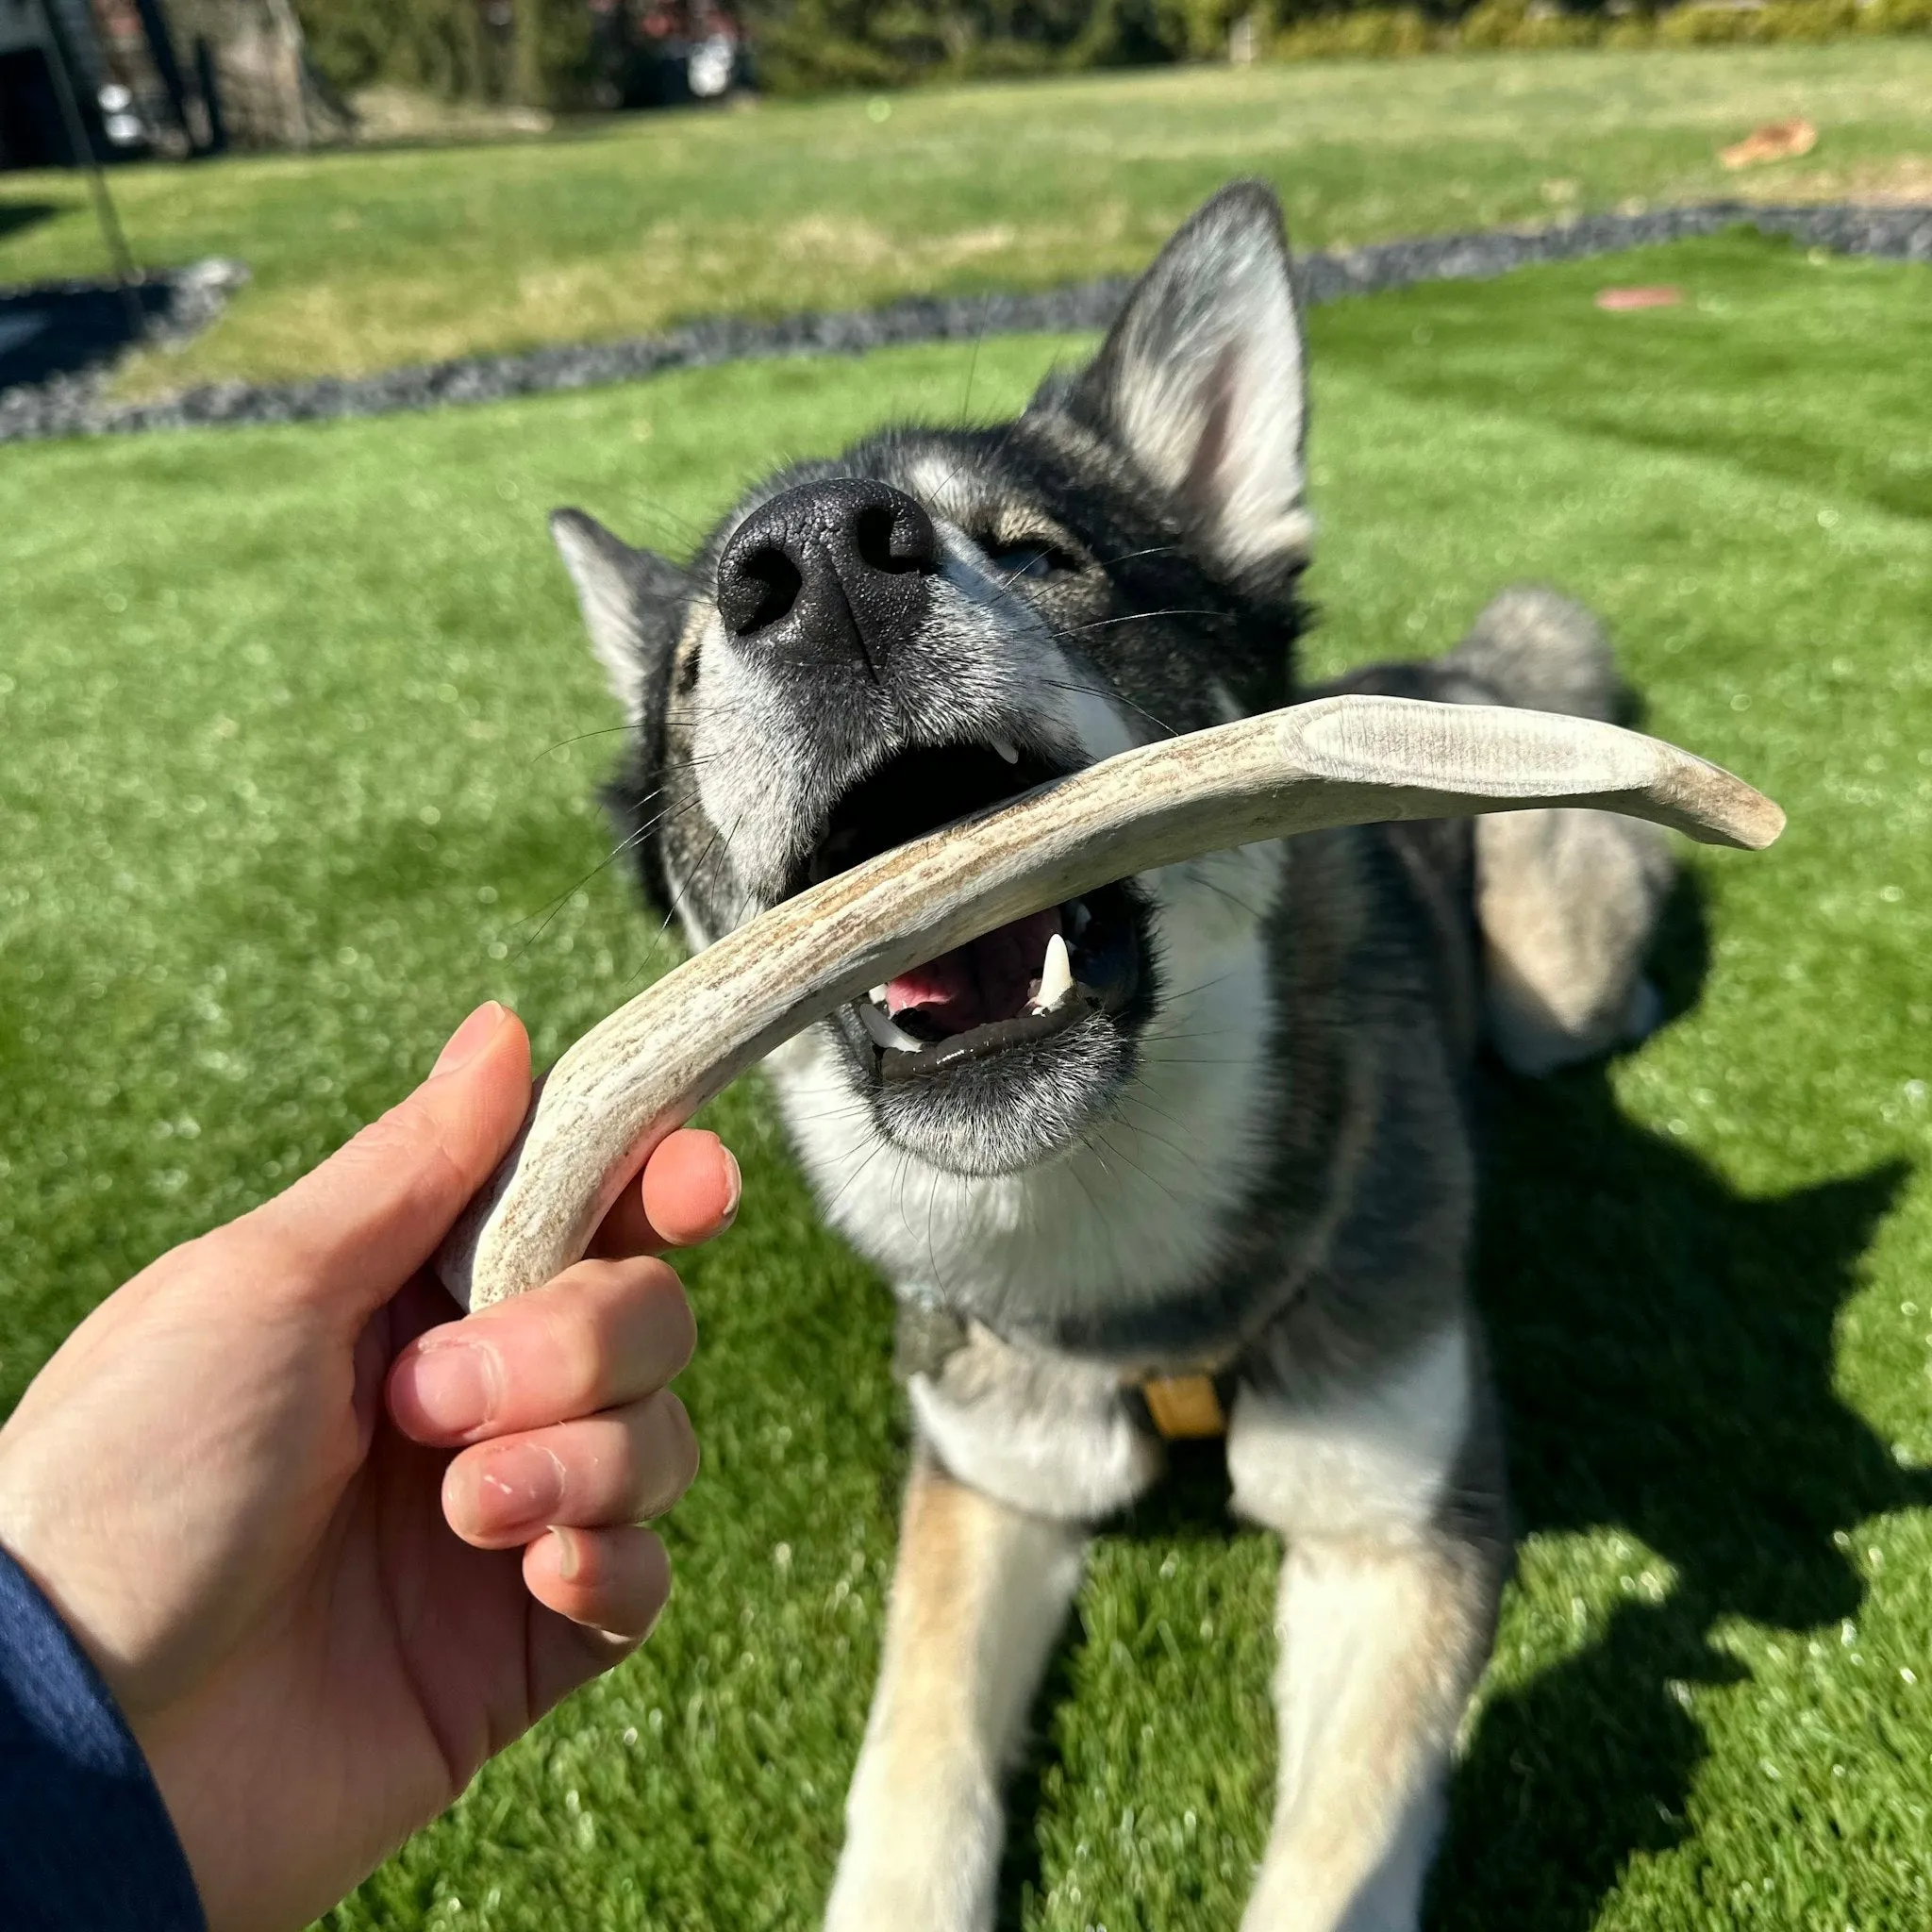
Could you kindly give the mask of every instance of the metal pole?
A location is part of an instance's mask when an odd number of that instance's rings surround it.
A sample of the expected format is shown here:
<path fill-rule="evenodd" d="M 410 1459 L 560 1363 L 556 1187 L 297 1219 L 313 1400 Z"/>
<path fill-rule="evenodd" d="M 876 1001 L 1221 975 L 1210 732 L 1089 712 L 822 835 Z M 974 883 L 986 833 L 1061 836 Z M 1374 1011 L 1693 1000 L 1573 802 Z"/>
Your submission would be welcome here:
<path fill-rule="evenodd" d="M 92 201 L 135 341 L 141 341 L 146 332 L 145 315 L 135 287 L 138 273 L 75 92 L 66 53 L 48 0 L 40 0 L 50 67 L 72 151 L 87 171 Z"/>

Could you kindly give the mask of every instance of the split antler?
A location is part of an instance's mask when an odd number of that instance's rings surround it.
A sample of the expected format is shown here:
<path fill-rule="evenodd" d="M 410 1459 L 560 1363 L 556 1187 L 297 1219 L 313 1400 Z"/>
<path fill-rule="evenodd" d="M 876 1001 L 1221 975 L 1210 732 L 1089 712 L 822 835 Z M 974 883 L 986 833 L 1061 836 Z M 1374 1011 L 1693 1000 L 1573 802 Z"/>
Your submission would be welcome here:
<path fill-rule="evenodd" d="M 1758 850 L 1779 836 L 1785 817 L 1775 804 L 1730 774 L 1664 742 L 1598 722 L 1525 710 L 1356 695 L 1321 700 L 1133 750 L 864 863 L 777 906 L 692 958 L 595 1027 L 564 1055 L 543 1083 L 518 1141 L 446 1241 L 437 1266 L 456 1297 L 473 1308 L 532 1289 L 581 1257 L 601 1220 L 654 1146 L 741 1073 L 811 1023 L 875 985 L 1001 925 L 1137 872 L 1249 842 L 1355 824 L 1459 816 L 1556 805 L 1597 807 L 1652 820 L 1703 841 Z"/>

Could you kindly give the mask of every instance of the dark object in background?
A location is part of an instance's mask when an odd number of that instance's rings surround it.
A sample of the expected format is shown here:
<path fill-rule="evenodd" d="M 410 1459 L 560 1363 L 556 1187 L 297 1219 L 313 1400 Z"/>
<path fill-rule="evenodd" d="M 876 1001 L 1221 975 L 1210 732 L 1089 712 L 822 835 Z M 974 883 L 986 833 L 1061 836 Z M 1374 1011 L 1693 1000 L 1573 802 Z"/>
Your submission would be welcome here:
<path fill-rule="evenodd" d="M 748 43 L 737 13 L 719 0 L 591 0 L 593 97 L 598 106 L 613 108 L 666 107 L 720 99 L 753 83 Z"/>
<path fill-rule="evenodd" d="M 0 168 L 73 167 L 158 154 L 185 154 L 200 151 L 194 126 L 196 102 L 176 58 L 160 0 L 0 0 Z M 60 103 L 62 67 L 71 84 L 78 126 Z"/>
<path fill-rule="evenodd" d="M 113 153 L 117 144 L 108 126 L 112 114 L 102 99 L 114 84 L 88 0 L 0 0 L 0 168 L 76 167 Z M 80 119 L 78 133 L 61 99 L 63 69 Z"/>
<path fill-rule="evenodd" d="M 0 40 L 0 169 L 28 169 L 71 166 L 74 161 L 45 50 L 39 45 L 8 45 Z"/>
<path fill-rule="evenodd" d="M 249 148 L 304 148 L 343 138 L 355 127 L 355 116 L 309 59 L 305 34 L 291 0 L 0 0 L 0 169 L 78 164 L 54 82 L 55 35 L 71 76 L 88 143 L 102 161 L 139 158 L 196 158 L 222 152 L 231 143 Z"/>
<path fill-rule="evenodd" d="M 207 36 L 197 34 L 193 43 L 193 59 L 197 88 L 207 120 L 206 152 L 213 156 L 225 152 L 229 144 L 225 120 L 223 110 L 213 47 Z"/>
<path fill-rule="evenodd" d="M 161 0 L 132 0 L 148 59 L 160 91 L 169 121 L 188 139 L 191 148 L 199 148 L 191 116 L 191 96 L 162 10 Z"/>
<path fill-rule="evenodd" d="M 72 34 L 56 8 L 58 0 L 12 0 L 10 24 L 23 41 L 37 26 L 41 69 L 57 112 L 59 138 L 69 165 L 82 168 L 110 263 L 126 339 L 137 341 L 146 333 L 147 320 L 136 286 L 139 275 L 101 166 L 99 119 L 86 111 L 75 79 L 76 61 Z M 43 133 L 42 102 L 36 104 L 36 129 Z M 107 100 L 107 87 L 92 88 L 95 103 Z M 82 37 L 81 55 L 98 54 Z M 70 13 L 75 0 L 58 0 Z"/>

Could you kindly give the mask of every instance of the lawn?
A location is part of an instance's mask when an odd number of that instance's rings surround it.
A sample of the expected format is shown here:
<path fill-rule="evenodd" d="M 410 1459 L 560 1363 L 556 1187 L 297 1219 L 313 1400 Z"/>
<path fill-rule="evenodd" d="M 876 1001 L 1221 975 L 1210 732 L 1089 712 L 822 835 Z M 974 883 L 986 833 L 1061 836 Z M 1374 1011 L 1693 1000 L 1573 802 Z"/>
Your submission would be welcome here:
<path fill-rule="evenodd" d="M 180 356 L 155 356 L 125 375 L 129 392 L 221 378 L 358 372 L 466 353 L 649 331 L 702 314 L 766 315 L 927 292 L 1043 286 L 1138 266 L 1191 207 L 1234 173 L 1259 173 L 1278 187 L 1303 246 L 1555 218 L 1581 209 L 1746 192 L 1768 197 L 1932 193 L 1932 39 L 1812 47 L 1487 55 L 1408 61 L 1182 69 L 639 117 L 494 146 L 264 158 L 116 171 L 115 187 L 136 253 L 153 264 L 220 253 L 246 260 L 257 279 L 221 325 Z M 101 271 L 100 247 L 80 181 L 43 174 L 0 177 L 0 283 Z M 1719 167 L 1715 149 L 1766 120 L 1798 112 L 1818 124 L 1822 140 L 1810 158 L 1734 176 Z"/>
<path fill-rule="evenodd" d="M 1457 1930 L 1920 1928 L 1932 1922 L 1932 269 L 1840 260 L 1736 238 L 1337 305 L 1314 316 L 1321 664 L 1443 646 L 1500 582 L 1545 575 L 1603 609 L 1659 731 L 1739 769 L 1788 806 L 1792 829 L 1770 855 L 1695 852 L 1658 960 L 1671 1024 L 1617 1064 L 1486 1093 L 1491 1173 L 1479 1272 L 1507 1406 L 1523 1558 L 1457 1790 L 1434 1923 Z M 670 960 L 613 869 L 590 793 L 612 756 L 611 719 L 540 516 L 566 500 L 675 548 L 776 453 L 824 451 L 886 417 L 1009 408 L 1068 343 L 1017 339 L 834 363 L 771 362 L 427 418 L 27 447 L 1 464 L 0 668 L 0 1399 L 10 1399 L 84 1308 L 152 1253 L 260 1198 L 403 1090 L 474 1000 L 514 1001 L 550 1054 Z M 739 1227 L 688 1267 L 706 1342 L 682 1386 L 705 1443 L 706 1474 L 670 1524 L 679 1592 L 646 1653 L 550 1719 L 331 1917 L 334 1928 L 807 1928 L 826 1888 L 876 1652 L 904 1441 L 883 1287 L 821 1231 L 753 1081 L 713 1109 L 748 1174 Z M 1268 1813 L 1270 1541 L 1227 1529 L 1211 1456 L 1101 1541 L 1016 1799 L 1008 1920 L 1030 1932 L 1233 1927 Z M 1681 283 L 1682 308 L 1606 316 L 1590 299 L 1606 280 Z"/>

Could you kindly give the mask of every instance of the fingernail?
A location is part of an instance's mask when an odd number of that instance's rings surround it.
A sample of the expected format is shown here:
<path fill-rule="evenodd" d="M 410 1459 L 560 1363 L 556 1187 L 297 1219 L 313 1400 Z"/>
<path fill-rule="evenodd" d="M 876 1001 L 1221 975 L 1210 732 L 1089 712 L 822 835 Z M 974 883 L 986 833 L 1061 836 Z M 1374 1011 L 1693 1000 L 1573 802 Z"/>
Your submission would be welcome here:
<path fill-rule="evenodd" d="M 498 1395 L 498 1365 L 493 1351 L 475 1342 L 425 1343 L 418 1351 L 409 1386 L 416 1405 L 432 1426 L 450 1433 L 467 1433 L 489 1423 L 495 1412 Z"/>
<path fill-rule="evenodd" d="M 720 1144 L 728 1171 L 727 1199 L 724 1215 L 724 1224 L 728 1226 L 735 1219 L 742 1194 L 742 1176 L 739 1164 L 730 1149 Z"/>
<path fill-rule="evenodd" d="M 455 1072 L 475 1058 L 492 1037 L 504 1019 L 506 1010 L 499 1002 L 490 1001 L 480 1006 L 470 1014 L 446 1042 L 431 1070 L 430 1078 Z"/>
<path fill-rule="evenodd" d="M 558 1509 L 563 1498 L 564 1474 L 558 1457 L 536 1445 L 525 1443 L 508 1446 L 487 1457 L 475 1478 L 475 1501 L 485 1530 L 501 1530 L 526 1524 L 542 1524 Z"/>
<path fill-rule="evenodd" d="M 565 1581 L 575 1580 L 580 1567 L 580 1548 L 576 1538 L 570 1529 L 560 1526 L 551 1526 L 550 1533 L 558 1543 L 558 1574 Z"/>

